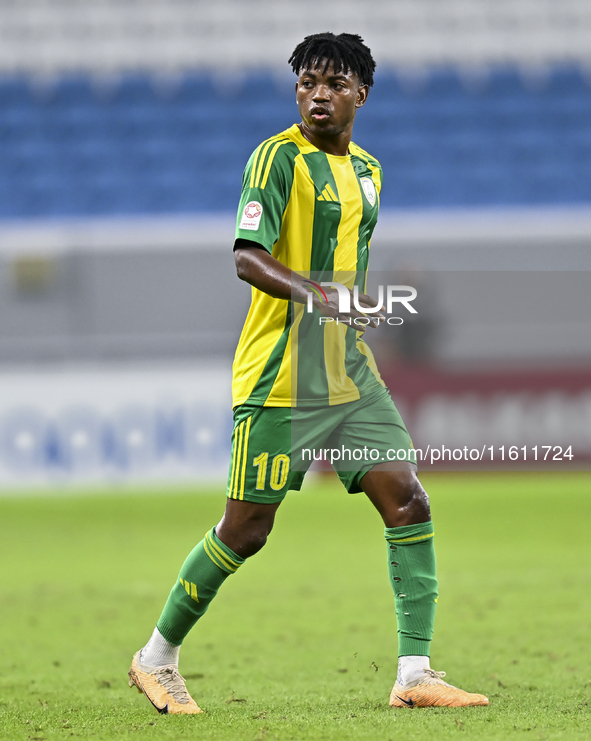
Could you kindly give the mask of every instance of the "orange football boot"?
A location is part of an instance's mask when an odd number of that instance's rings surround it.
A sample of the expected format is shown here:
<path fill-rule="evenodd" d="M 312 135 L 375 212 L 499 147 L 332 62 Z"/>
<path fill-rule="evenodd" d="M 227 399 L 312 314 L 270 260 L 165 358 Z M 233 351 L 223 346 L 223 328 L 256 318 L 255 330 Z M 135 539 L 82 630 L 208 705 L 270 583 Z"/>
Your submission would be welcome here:
<path fill-rule="evenodd" d="M 393 707 L 428 707 L 433 706 L 442 707 L 486 706 L 489 702 L 485 695 L 469 693 L 448 684 L 441 679 L 445 676 L 445 672 L 437 672 L 426 668 L 423 674 L 418 679 L 403 686 L 396 682 L 391 694 L 389 704 Z"/>
<path fill-rule="evenodd" d="M 134 686 L 147 697 L 157 711 L 162 714 L 196 714 L 204 712 L 197 705 L 186 689 L 185 681 L 174 664 L 161 667 L 151 667 L 143 665 L 140 660 L 140 652 L 138 651 L 133 658 L 131 667 L 129 671 L 129 687 Z"/>

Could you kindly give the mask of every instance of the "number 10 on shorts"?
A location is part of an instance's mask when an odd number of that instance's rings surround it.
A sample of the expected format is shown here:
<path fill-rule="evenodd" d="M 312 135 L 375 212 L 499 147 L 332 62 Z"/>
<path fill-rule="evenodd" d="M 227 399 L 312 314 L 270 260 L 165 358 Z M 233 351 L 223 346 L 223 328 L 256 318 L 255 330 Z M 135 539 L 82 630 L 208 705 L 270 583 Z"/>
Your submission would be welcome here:
<path fill-rule="evenodd" d="M 273 490 L 281 490 L 285 485 L 289 474 L 290 458 L 285 454 L 278 454 L 273 458 L 271 466 L 270 485 Z M 266 481 L 269 453 L 263 452 L 253 459 L 253 465 L 258 468 L 256 486 L 256 490 L 264 490 L 266 486 Z"/>

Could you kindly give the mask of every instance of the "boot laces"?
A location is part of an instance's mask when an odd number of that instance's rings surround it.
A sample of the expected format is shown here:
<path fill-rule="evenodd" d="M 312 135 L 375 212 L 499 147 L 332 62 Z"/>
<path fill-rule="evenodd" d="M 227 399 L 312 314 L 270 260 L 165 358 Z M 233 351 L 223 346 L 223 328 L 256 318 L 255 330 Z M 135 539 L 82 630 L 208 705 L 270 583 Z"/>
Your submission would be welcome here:
<path fill-rule="evenodd" d="M 172 666 L 166 666 L 154 672 L 154 675 L 162 686 L 170 693 L 175 700 L 182 704 L 188 704 L 191 698 L 186 688 L 184 679 L 176 668 Z"/>
<path fill-rule="evenodd" d="M 435 671 L 429 668 L 425 668 L 425 673 L 429 676 L 434 679 L 442 679 L 446 676 L 446 672 L 444 671 L 440 671 L 442 672 Z"/>

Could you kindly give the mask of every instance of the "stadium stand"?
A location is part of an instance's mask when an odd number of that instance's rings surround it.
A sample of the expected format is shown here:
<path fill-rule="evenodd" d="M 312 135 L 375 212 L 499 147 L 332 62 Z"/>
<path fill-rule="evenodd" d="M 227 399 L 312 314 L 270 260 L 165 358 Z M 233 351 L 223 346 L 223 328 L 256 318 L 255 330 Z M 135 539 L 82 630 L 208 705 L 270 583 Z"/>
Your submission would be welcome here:
<path fill-rule="evenodd" d="M 263 139 L 292 124 L 295 112 L 291 81 L 280 82 L 269 73 L 259 72 L 244 78 L 226 77 L 222 86 L 212 73 L 185 73 L 165 89 L 158 78 L 144 73 L 129 73 L 99 88 L 89 75 L 63 75 L 41 88 L 26 76 L 6 78 L 0 82 L 0 218 L 226 211 L 235 209 L 244 165 L 252 149 Z M 366 109 L 357 117 L 356 140 L 380 159 L 388 175 L 383 194 L 382 206 L 395 208 L 578 203 L 591 202 L 591 183 L 587 177 L 591 160 L 591 90 L 581 66 L 554 66 L 532 86 L 532 81 L 515 67 L 495 68 L 472 90 L 456 69 L 435 68 L 409 86 L 409 78 L 390 70 L 380 74 Z"/>
<path fill-rule="evenodd" d="M 333 8 L 318 3 L 221 0 L 214 4 L 183 0 L 0 0 L 0 218 L 54 217 L 218 212 L 234 210 L 243 166 L 250 152 L 263 139 L 290 125 L 294 119 L 292 80 L 286 72 L 286 55 L 303 34 L 334 25 Z M 339 25 L 362 33 L 372 46 L 380 73 L 368 107 L 359 117 L 355 139 L 381 160 L 388 175 L 381 205 L 390 208 L 541 205 L 590 202 L 591 186 L 587 175 L 591 152 L 591 11 L 586 0 L 371 0 L 361 4 L 345 0 L 339 4 Z"/>

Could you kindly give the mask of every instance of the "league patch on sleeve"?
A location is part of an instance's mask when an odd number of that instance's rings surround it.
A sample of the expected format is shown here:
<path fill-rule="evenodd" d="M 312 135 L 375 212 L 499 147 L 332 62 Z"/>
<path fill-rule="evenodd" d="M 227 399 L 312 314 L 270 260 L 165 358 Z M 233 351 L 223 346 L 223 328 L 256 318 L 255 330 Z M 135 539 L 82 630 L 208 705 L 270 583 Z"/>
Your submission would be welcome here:
<path fill-rule="evenodd" d="M 244 208 L 239 226 L 240 229 L 252 230 L 255 231 L 259 229 L 259 227 L 263 211 L 262 205 L 256 201 L 251 201 Z"/>

